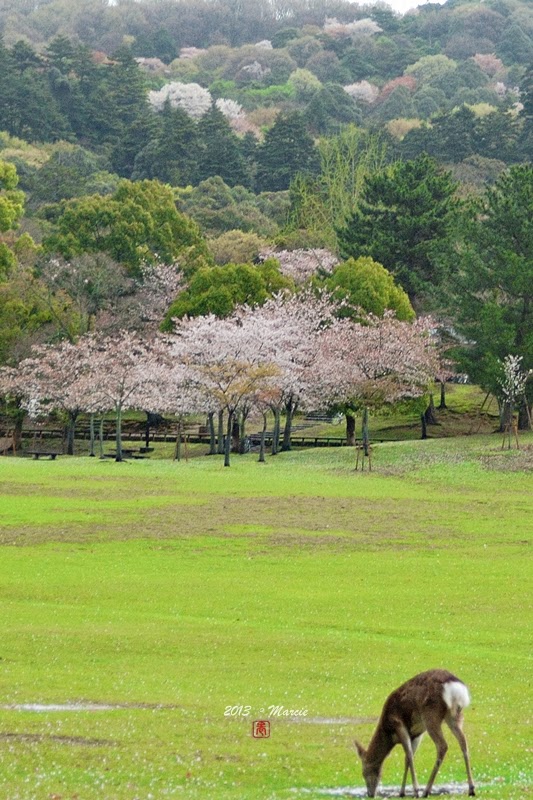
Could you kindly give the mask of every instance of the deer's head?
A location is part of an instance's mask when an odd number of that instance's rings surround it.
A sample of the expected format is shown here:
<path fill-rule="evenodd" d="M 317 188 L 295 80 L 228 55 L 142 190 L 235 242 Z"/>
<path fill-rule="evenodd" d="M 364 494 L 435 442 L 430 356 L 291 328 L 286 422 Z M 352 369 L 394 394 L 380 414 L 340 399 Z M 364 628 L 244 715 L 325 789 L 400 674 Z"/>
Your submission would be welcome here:
<path fill-rule="evenodd" d="M 381 777 L 381 769 L 382 765 L 371 762 L 368 760 L 367 751 L 359 742 L 355 741 L 354 743 L 357 751 L 362 763 L 362 770 L 367 789 L 368 796 L 374 798 L 376 795 L 377 788 Z"/>

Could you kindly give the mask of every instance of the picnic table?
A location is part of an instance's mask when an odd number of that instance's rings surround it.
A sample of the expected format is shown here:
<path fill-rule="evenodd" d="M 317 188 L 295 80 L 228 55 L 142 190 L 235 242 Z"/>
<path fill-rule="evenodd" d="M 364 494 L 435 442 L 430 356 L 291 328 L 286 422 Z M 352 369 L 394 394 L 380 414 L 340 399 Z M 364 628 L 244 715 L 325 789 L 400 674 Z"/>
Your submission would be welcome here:
<path fill-rule="evenodd" d="M 126 459 L 130 458 L 137 459 L 143 459 L 149 457 L 143 453 L 144 448 L 121 448 L 122 459 Z M 116 458 L 117 452 L 115 450 L 104 454 L 104 458 Z"/>

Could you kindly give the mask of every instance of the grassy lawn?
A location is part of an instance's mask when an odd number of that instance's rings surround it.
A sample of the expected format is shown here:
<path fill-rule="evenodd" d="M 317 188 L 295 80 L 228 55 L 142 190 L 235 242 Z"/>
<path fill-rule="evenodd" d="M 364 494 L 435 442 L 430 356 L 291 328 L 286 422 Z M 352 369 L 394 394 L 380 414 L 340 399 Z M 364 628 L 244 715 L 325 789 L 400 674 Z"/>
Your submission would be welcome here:
<path fill-rule="evenodd" d="M 367 741 L 387 693 L 420 670 L 441 666 L 452 670 L 469 685 L 473 699 L 465 723 L 479 796 L 491 800 L 531 797 L 531 566 L 528 547 L 533 509 L 533 436 L 522 436 L 522 451 L 501 452 L 498 435 L 376 445 L 372 473 L 354 472 L 354 451 L 344 448 L 286 453 L 258 465 L 256 453 L 234 458 L 231 469 L 224 469 L 220 457 L 199 457 L 178 463 L 160 459 L 122 463 L 64 456 L 53 462 L 0 458 L 0 597 L 0 743 L 0 796 L 12 800 L 65 798 L 117 800 L 177 797 L 255 800 L 326 797 L 323 791 L 363 785 L 351 740 Z M 270 716 L 271 738 L 253 739 L 251 721 L 269 718 L 269 705 L 307 711 L 307 721 Z M 454 740 L 436 783 L 465 780 L 462 757 Z M 398 747 L 385 764 L 384 783 L 399 786 L 404 761 Z M 416 756 L 420 782 L 427 777 L 434 759 L 434 746 L 425 740 Z M 94 704 L 87 709 L 35 711 L 17 707 L 29 704 Z"/>

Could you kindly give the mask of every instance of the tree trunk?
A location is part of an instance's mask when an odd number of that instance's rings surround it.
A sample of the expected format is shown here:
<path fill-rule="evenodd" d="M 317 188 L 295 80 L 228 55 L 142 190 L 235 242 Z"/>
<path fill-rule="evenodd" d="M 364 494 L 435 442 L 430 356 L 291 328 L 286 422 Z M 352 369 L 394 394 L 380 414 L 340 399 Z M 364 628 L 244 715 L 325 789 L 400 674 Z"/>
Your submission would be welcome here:
<path fill-rule="evenodd" d="M 150 444 L 150 431 L 151 413 L 149 412 L 145 412 L 146 414 L 145 438 L 145 448 L 148 449 Z"/>
<path fill-rule="evenodd" d="M 122 440 L 121 436 L 122 416 L 122 408 L 119 404 L 116 409 L 116 452 L 115 461 L 120 462 L 123 460 L 122 455 Z"/>
<path fill-rule="evenodd" d="M 291 436 L 292 422 L 295 409 L 291 398 L 285 405 L 285 422 L 281 450 L 285 452 L 291 450 Z"/>
<path fill-rule="evenodd" d="M 176 440 L 175 445 L 174 460 L 181 461 L 181 455 L 182 433 L 182 423 L 181 418 L 178 422 Z"/>
<path fill-rule="evenodd" d="M 362 424 L 362 437 L 363 451 L 365 456 L 368 457 L 369 455 L 369 446 L 370 442 L 369 437 L 368 409 L 368 408 L 363 409 Z"/>
<path fill-rule="evenodd" d="M 99 428 L 99 452 L 100 454 L 99 456 L 102 460 L 104 457 L 104 416 L 100 417 Z"/>
<path fill-rule="evenodd" d="M 17 404 L 14 416 L 13 446 L 14 454 L 21 450 L 22 442 L 22 436 L 23 424 L 25 416 L 25 410 L 20 405 L 22 399 L 17 399 Z"/>
<path fill-rule="evenodd" d="M 69 411 L 68 414 L 67 437 L 67 455 L 74 455 L 75 428 L 78 415 L 79 411 Z"/>
<path fill-rule="evenodd" d="M 209 451 L 208 455 L 212 455 L 216 454 L 217 450 L 216 445 L 216 436 L 214 420 L 214 412 L 209 412 L 208 417 L 208 425 L 209 429 L 210 441 Z"/>
<path fill-rule="evenodd" d="M 519 406 L 518 413 L 518 430 L 531 430 L 532 427 L 531 410 L 525 397 L 523 399 Z"/>
<path fill-rule="evenodd" d="M 440 411 L 441 410 L 447 409 L 446 398 L 446 384 L 444 380 L 440 382 L 440 402 L 438 407 Z"/>
<path fill-rule="evenodd" d="M 439 425 L 436 415 L 436 413 L 433 394 L 429 394 L 429 404 L 424 413 L 425 419 L 427 425 Z"/>
<path fill-rule="evenodd" d="M 278 454 L 279 450 L 280 428 L 280 411 L 277 407 L 273 409 L 274 415 L 274 423 L 272 441 L 271 454 L 274 455 Z"/>
<path fill-rule="evenodd" d="M 356 421 L 355 414 L 351 411 L 347 410 L 345 413 L 346 421 L 346 437 L 347 445 L 351 446 L 355 446 L 356 442 Z"/>
<path fill-rule="evenodd" d="M 425 440 L 426 439 L 428 438 L 427 433 L 427 427 L 426 418 L 424 413 L 421 413 L 420 418 L 421 416 L 421 439 Z"/>
<path fill-rule="evenodd" d="M 229 410 L 228 413 L 227 425 L 227 429 L 225 441 L 224 456 L 224 466 L 229 468 L 230 464 L 230 458 L 232 435 L 233 425 L 233 421 L 234 414 L 233 410 Z"/>
<path fill-rule="evenodd" d="M 239 421 L 236 415 L 234 413 L 233 420 L 231 430 L 231 451 L 234 453 L 239 453 L 240 449 L 241 429 Z"/>
<path fill-rule="evenodd" d="M 218 413 L 218 428 L 217 451 L 218 454 L 222 454 L 225 452 L 224 431 L 224 411 L 220 410 Z"/>
<path fill-rule="evenodd" d="M 512 421 L 511 408 L 510 404 L 508 403 L 498 401 L 499 407 L 499 417 L 500 423 L 499 432 L 504 433 L 510 429 L 511 421 Z"/>
<path fill-rule="evenodd" d="M 91 413 L 89 423 L 90 438 L 89 447 L 89 457 L 95 457 L 95 436 L 94 413 Z"/>
<path fill-rule="evenodd" d="M 258 461 L 261 463 L 265 463 L 265 437 L 267 425 L 267 417 L 266 413 L 263 413 L 263 427 L 261 432 L 259 457 Z"/>

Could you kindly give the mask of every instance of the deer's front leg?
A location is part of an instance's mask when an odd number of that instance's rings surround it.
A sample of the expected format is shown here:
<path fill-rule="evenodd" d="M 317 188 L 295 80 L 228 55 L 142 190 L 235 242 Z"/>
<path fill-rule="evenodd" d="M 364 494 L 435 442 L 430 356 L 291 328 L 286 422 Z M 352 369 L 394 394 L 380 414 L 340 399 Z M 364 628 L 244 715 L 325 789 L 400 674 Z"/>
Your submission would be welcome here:
<path fill-rule="evenodd" d="M 414 753 L 418 745 L 420 737 L 418 737 L 412 741 L 406 728 L 403 726 L 398 729 L 397 733 L 405 753 L 405 768 L 404 775 L 400 792 L 401 797 L 405 796 L 405 789 L 408 770 L 411 771 L 412 780 L 414 792 L 414 796 L 418 798 L 418 793 L 419 789 L 414 766 Z"/>

